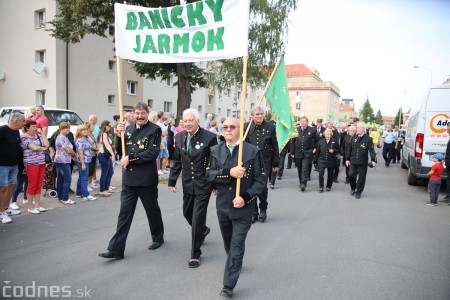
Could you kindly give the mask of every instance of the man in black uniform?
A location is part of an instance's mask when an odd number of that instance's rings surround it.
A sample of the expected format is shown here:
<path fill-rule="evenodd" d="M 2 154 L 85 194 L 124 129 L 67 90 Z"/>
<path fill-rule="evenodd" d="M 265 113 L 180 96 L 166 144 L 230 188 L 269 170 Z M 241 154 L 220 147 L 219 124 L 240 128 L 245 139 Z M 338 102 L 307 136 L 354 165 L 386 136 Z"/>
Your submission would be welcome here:
<path fill-rule="evenodd" d="M 192 239 L 191 257 L 188 262 L 189 268 L 195 268 L 200 266 L 201 246 L 206 236 L 210 233 L 210 228 L 206 226 L 207 209 L 212 191 L 212 182 L 208 182 L 206 176 L 206 169 L 208 165 L 210 157 L 210 148 L 218 143 L 216 135 L 209 131 L 199 127 L 199 112 L 194 109 L 188 109 L 183 112 L 184 130 L 175 136 L 175 148 L 173 156 L 173 165 L 171 169 L 168 184 L 169 188 L 172 192 L 176 192 L 176 181 L 182 171 L 183 203 L 183 214 L 187 221 L 191 225 Z"/>
<path fill-rule="evenodd" d="M 316 135 L 316 141 L 318 141 L 323 138 L 324 138 L 324 135 L 323 134 L 326 129 L 327 128 L 323 127 L 323 120 L 321 119 L 317 119 L 317 124 L 313 127 L 315 131 Z M 318 157 L 314 156 L 313 159 L 314 170 L 317 171 L 318 171 L 317 158 Z M 309 170 L 307 181 L 310 181 L 311 179 L 311 175 L 312 165 L 311 163 Z"/>
<path fill-rule="evenodd" d="M 223 288 L 220 295 L 231 298 L 241 271 L 245 247 L 246 236 L 251 226 L 254 207 L 252 202 L 256 201 L 256 196 L 262 193 L 267 184 L 267 179 L 265 175 L 263 158 L 259 149 L 251 144 L 244 142 L 243 147 L 242 166 L 238 166 L 238 153 L 240 145 L 239 136 L 239 121 L 234 118 L 229 118 L 224 121 L 222 129 L 226 142 L 222 143 L 211 148 L 211 159 L 207 177 L 214 185 L 217 190 L 216 206 L 218 218 L 227 258 L 224 271 Z M 240 196 L 236 197 L 236 190 L 237 178 L 240 178 Z"/>
<path fill-rule="evenodd" d="M 339 124 L 336 129 L 337 130 L 333 130 L 333 137 L 337 144 L 338 144 L 340 152 L 338 159 L 336 161 L 336 165 L 334 171 L 333 181 L 336 183 L 339 183 L 338 176 L 339 176 L 339 172 L 341 161 L 341 157 L 342 151 L 344 147 L 344 138 L 346 134 L 343 130 L 343 125 Z"/>
<path fill-rule="evenodd" d="M 301 120 L 301 126 L 297 128 L 298 133 L 298 137 L 292 140 L 291 149 L 291 154 L 294 158 L 296 163 L 300 185 L 301 191 L 305 191 L 313 158 L 316 151 L 315 147 L 316 147 L 317 138 L 315 128 L 308 126 L 308 120 L 305 116 Z"/>
<path fill-rule="evenodd" d="M 349 168 L 350 183 L 351 189 L 350 195 L 354 196 L 359 200 L 364 189 L 368 165 L 368 156 L 370 152 L 371 166 L 376 167 L 376 155 L 373 148 L 372 138 L 364 132 L 366 132 L 365 122 L 358 122 L 356 130 L 356 134 L 351 138 L 350 147 L 346 151 L 346 164 Z"/>
<path fill-rule="evenodd" d="M 264 111 L 262 107 L 255 107 L 252 112 L 252 119 L 253 121 L 250 127 L 246 140 L 249 143 L 258 147 L 261 151 L 264 162 L 264 168 L 267 172 L 266 176 L 269 177 L 268 175 L 272 172 L 277 172 L 279 165 L 279 152 L 275 126 L 272 123 L 264 121 Z M 259 210 L 260 208 L 259 219 L 262 223 L 266 220 L 267 216 L 266 212 L 268 204 L 267 200 L 268 196 L 268 189 L 266 185 L 263 191 L 258 197 L 260 199 Z M 255 209 L 253 216 L 253 223 L 258 219 L 258 208 L 256 200 L 254 203 Z M 247 129 L 249 123 L 246 123 L 244 127 L 244 133 Z"/>
<path fill-rule="evenodd" d="M 346 165 L 346 161 L 350 159 L 350 158 L 346 156 L 347 151 L 351 146 L 352 137 L 354 136 L 356 132 L 356 128 L 352 125 L 347 128 L 347 133 L 344 137 L 342 153 L 343 157 L 343 163 L 345 167 L 346 177 L 345 184 L 349 184 L 350 182 L 349 170 L 349 166 Z"/>
<path fill-rule="evenodd" d="M 137 122 L 128 126 L 124 136 L 126 148 L 125 154 L 121 160 L 121 165 L 125 170 L 122 176 L 121 206 L 118 218 L 117 231 L 109 243 L 107 252 L 98 254 L 102 258 L 110 258 L 123 259 L 126 241 L 131 225 L 137 203 L 138 198 L 140 198 L 146 212 L 153 241 L 148 248 L 152 250 L 159 248 L 164 242 L 164 228 L 160 208 L 158 204 L 158 175 L 157 171 L 156 160 L 160 151 L 161 137 L 161 128 L 148 120 L 149 113 L 148 107 L 145 103 L 139 102 L 134 106 L 134 112 Z M 117 127 L 118 131 L 123 131 L 124 127 L 124 123 L 119 123 Z"/>

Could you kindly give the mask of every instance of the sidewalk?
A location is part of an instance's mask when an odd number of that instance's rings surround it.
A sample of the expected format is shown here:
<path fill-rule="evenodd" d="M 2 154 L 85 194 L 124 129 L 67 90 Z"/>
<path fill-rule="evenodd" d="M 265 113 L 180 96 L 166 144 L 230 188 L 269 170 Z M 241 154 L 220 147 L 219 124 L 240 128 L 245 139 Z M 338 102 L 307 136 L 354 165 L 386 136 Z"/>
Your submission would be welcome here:
<path fill-rule="evenodd" d="M 99 195 L 99 188 L 94 189 L 94 191 L 89 193 L 93 196 L 97 197 L 97 201 L 101 201 L 114 196 L 119 193 L 120 193 L 122 184 L 122 170 L 120 165 L 114 164 L 114 174 L 112 178 L 111 185 L 115 187 L 115 189 L 112 196 L 106 197 Z M 52 210 L 61 207 L 71 205 L 65 205 L 59 202 L 58 198 L 49 196 L 49 190 L 44 198 L 45 190 L 42 190 L 41 197 L 41 206 L 49 210 Z M 12 218 L 18 217 L 30 214 L 27 209 L 27 204 L 23 204 L 23 193 L 20 193 L 17 202 L 20 208 L 21 214 L 16 216 L 12 216 Z M 72 176 L 71 189 L 75 192 L 78 178 L 78 173 L 75 167 Z M 81 198 L 76 198 L 74 194 L 70 194 L 69 198 L 77 203 L 87 202 L 91 202 L 93 201 L 84 200 Z M 167 184 L 169 174 L 166 174 L 159 176 L 159 184 Z M 97 171 L 96 173 L 97 179 L 100 179 L 101 172 L 101 168 L 97 166 Z"/>

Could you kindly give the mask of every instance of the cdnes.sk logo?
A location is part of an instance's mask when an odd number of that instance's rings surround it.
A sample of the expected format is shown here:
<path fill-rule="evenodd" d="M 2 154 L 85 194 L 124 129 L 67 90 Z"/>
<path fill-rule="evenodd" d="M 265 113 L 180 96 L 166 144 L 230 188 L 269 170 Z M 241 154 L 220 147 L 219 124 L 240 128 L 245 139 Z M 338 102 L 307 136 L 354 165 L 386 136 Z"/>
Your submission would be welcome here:
<path fill-rule="evenodd" d="M 430 127 L 433 132 L 440 134 L 446 132 L 446 128 L 449 123 L 450 125 L 450 117 L 446 114 L 445 114 L 441 113 L 443 114 L 438 114 L 433 117 L 430 122 Z"/>

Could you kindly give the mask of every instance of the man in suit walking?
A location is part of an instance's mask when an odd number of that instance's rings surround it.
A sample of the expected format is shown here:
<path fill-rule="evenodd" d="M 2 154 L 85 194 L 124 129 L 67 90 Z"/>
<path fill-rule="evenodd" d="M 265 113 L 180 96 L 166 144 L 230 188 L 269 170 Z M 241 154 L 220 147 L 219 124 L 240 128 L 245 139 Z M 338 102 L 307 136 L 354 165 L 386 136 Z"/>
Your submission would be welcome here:
<path fill-rule="evenodd" d="M 160 208 L 158 202 L 158 177 L 156 160 L 160 151 L 161 137 L 161 127 L 148 121 L 149 111 L 148 107 L 144 102 L 139 102 L 134 107 L 134 111 L 136 122 L 128 126 L 124 136 L 126 150 L 121 160 L 121 165 L 125 169 L 122 175 L 122 182 L 121 203 L 116 232 L 110 241 L 107 252 L 98 254 L 100 257 L 107 258 L 123 259 L 126 242 L 133 218 L 138 198 L 140 198 L 146 212 L 152 238 L 152 242 L 148 248 L 150 250 L 154 250 L 160 247 L 164 242 L 164 228 Z M 120 132 L 124 130 L 124 123 L 119 123 L 117 128 Z"/>
<path fill-rule="evenodd" d="M 217 144 L 217 139 L 215 134 L 203 128 L 199 127 L 199 112 L 194 109 L 188 109 L 183 112 L 184 130 L 175 136 L 175 148 L 173 156 L 173 165 L 171 169 L 168 184 L 169 190 L 176 193 L 176 182 L 181 172 L 182 175 L 183 197 L 183 214 L 187 221 L 191 226 L 192 243 L 191 252 L 191 256 L 188 262 L 189 268 L 195 268 L 200 266 L 201 246 L 206 236 L 210 233 L 210 228 L 206 226 L 206 219 L 208 206 L 213 187 L 206 177 L 206 171 L 210 158 L 210 148 Z"/>

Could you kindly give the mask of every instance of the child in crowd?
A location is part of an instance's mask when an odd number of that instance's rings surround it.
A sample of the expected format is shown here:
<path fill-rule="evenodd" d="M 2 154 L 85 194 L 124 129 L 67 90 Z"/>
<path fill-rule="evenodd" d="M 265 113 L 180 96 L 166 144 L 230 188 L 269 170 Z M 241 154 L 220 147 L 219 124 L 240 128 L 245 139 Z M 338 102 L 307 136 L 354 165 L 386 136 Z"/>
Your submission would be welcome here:
<path fill-rule="evenodd" d="M 432 167 L 430 172 L 427 173 L 427 174 L 429 178 L 428 190 L 430 195 L 430 202 L 426 204 L 428 205 L 433 206 L 438 206 L 437 202 L 441 184 L 441 175 L 443 171 L 442 159 L 443 160 L 444 159 L 444 155 L 440 153 L 435 153 L 432 159 L 434 163 Z"/>

